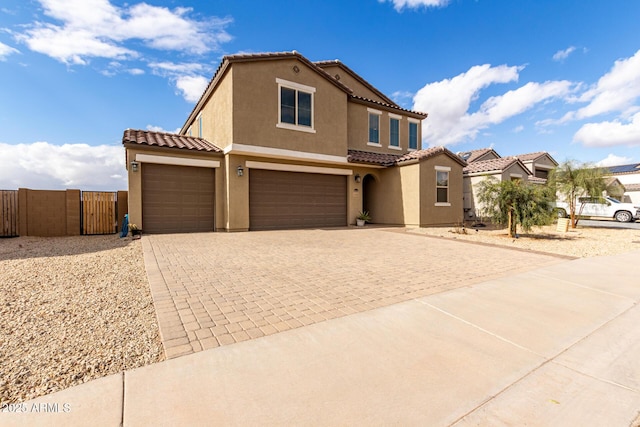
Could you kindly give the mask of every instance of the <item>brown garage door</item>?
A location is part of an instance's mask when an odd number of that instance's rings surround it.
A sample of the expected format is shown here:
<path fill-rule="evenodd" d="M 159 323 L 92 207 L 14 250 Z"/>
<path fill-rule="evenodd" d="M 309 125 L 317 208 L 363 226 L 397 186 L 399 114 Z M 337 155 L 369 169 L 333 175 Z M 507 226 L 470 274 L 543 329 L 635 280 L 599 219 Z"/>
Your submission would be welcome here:
<path fill-rule="evenodd" d="M 256 230 L 345 226 L 347 221 L 346 194 L 346 176 L 276 171 L 251 169 L 249 183 L 250 229 Z"/>
<path fill-rule="evenodd" d="M 178 166 L 144 163 L 142 167 L 142 200 L 143 232 L 148 233 L 174 233 L 214 231 L 214 170 L 210 168 Z"/>

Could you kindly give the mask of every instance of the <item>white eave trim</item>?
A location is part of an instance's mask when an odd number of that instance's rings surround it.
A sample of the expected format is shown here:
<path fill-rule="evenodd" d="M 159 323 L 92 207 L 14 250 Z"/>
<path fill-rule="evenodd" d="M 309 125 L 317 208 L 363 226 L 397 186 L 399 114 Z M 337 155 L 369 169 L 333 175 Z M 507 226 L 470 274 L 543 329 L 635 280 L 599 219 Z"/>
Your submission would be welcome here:
<path fill-rule="evenodd" d="M 255 156 L 304 161 L 318 162 L 327 163 L 346 164 L 348 163 L 346 157 L 298 151 L 283 149 L 240 144 L 231 144 L 224 149 L 224 154 L 232 154 L 251 155 Z"/>
<path fill-rule="evenodd" d="M 214 168 L 220 167 L 220 161 L 212 160 L 195 159 L 189 158 L 165 156 L 142 154 L 135 154 L 135 161 L 142 163 L 150 163 L 170 165 L 183 166 Z"/>
<path fill-rule="evenodd" d="M 256 169 L 293 172 L 314 173 L 320 174 L 341 175 L 348 176 L 353 175 L 353 171 L 350 169 L 344 169 L 324 167 L 309 166 L 290 164 L 274 163 L 254 161 L 246 161 L 245 166 L 249 169 Z"/>

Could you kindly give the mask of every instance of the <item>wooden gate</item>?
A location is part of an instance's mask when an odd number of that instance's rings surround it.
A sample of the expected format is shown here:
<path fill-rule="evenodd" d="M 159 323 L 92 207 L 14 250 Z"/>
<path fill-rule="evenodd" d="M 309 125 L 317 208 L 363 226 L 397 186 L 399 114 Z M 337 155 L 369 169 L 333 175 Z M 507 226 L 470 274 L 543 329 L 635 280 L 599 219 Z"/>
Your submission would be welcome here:
<path fill-rule="evenodd" d="M 18 216 L 18 190 L 0 190 L 0 237 L 14 237 L 19 235 L 18 225 L 19 221 Z"/>
<path fill-rule="evenodd" d="M 112 234 L 117 233 L 117 221 L 116 217 L 117 209 L 117 193 L 113 192 L 95 192 L 83 191 L 81 199 L 81 211 L 82 235 L 105 234 Z"/>

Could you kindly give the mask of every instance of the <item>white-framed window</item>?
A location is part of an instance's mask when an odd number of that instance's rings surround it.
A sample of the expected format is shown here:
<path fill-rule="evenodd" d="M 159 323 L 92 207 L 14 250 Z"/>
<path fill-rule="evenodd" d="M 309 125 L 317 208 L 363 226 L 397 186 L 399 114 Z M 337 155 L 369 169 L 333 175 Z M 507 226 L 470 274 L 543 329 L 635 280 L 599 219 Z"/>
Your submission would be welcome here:
<path fill-rule="evenodd" d="M 314 96 L 316 89 L 312 87 L 276 78 L 276 82 L 278 86 L 278 120 L 277 127 L 288 129 L 315 133 L 314 124 Z"/>
<path fill-rule="evenodd" d="M 418 126 L 419 122 L 416 120 L 409 119 L 408 128 L 408 146 L 409 150 L 418 150 Z"/>
<path fill-rule="evenodd" d="M 389 114 L 390 119 L 389 120 L 389 148 L 400 149 L 400 121 L 401 117 L 394 114 Z"/>
<path fill-rule="evenodd" d="M 203 123 L 202 117 L 202 113 L 201 113 L 197 116 L 196 120 L 198 129 L 198 137 L 202 138 L 203 136 L 203 126 L 202 121 Z"/>
<path fill-rule="evenodd" d="M 378 110 L 367 108 L 368 114 L 368 145 L 380 146 L 380 119 L 382 112 Z"/>
<path fill-rule="evenodd" d="M 190 125 L 189 128 L 188 128 L 186 133 L 188 136 L 192 136 L 192 128 Z"/>
<path fill-rule="evenodd" d="M 442 166 L 435 166 L 436 178 L 436 206 L 450 206 L 449 193 L 449 176 L 451 168 Z"/>

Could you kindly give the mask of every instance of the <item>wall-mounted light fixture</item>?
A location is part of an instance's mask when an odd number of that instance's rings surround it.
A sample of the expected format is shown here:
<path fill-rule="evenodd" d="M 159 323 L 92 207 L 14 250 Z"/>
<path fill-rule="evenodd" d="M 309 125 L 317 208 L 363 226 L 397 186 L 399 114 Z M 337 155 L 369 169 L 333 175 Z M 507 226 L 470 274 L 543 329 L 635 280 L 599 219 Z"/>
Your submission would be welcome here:
<path fill-rule="evenodd" d="M 360 183 L 361 181 L 361 176 L 358 174 L 356 174 L 354 178 L 356 183 Z"/>
<path fill-rule="evenodd" d="M 243 165 L 239 165 L 237 168 L 237 175 L 238 177 L 242 177 L 244 172 L 244 170 L 242 166 Z"/>
<path fill-rule="evenodd" d="M 131 164 L 132 172 L 137 172 L 139 167 L 139 163 L 135 161 L 132 161 Z"/>

